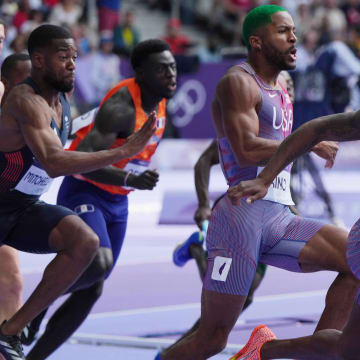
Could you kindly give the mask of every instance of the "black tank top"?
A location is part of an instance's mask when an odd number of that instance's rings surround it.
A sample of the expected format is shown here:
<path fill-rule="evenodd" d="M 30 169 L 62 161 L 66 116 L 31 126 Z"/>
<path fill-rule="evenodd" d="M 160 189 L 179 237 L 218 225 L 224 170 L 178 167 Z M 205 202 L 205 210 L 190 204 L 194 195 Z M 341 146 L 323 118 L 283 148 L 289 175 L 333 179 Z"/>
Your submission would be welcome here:
<path fill-rule="evenodd" d="M 11 152 L 0 152 L 0 196 L 3 197 L 11 194 L 11 198 L 37 197 L 46 192 L 50 185 L 52 180 L 35 157 L 28 146 L 24 146 L 22 149 Z M 63 147 L 68 139 L 71 118 L 70 111 L 70 106 L 64 93 L 60 93 L 60 100 L 62 107 L 62 119 L 61 130 L 57 125 L 54 119 L 51 119 L 50 126 L 60 139 Z M 23 82 L 33 88 L 36 94 L 41 95 L 38 87 L 35 83 L 33 79 L 29 77 Z"/>

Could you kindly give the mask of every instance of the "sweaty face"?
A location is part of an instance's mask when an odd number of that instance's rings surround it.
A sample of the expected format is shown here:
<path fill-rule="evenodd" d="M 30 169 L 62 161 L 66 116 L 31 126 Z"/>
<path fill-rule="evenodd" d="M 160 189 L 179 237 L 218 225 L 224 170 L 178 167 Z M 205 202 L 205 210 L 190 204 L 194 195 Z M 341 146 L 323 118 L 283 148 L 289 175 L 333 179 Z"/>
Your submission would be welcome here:
<path fill-rule="evenodd" d="M 73 39 L 58 39 L 53 41 L 53 43 L 50 49 L 46 50 L 45 57 L 45 65 L 44 80 L 56 90 L 63 92 L 68 92 L 72 90 L 74 86 L 75 74 L 75 61 L 77 57 L 77 50 Z"/>
<path fill-rule="evenodd" d="M 295 69 L 296 65 L 296 43 L 297 39 L 295 35 L 295 28 L 294 23 L 289 13 L 281 11 L 272 15 L 272 23 L 263 28 L 263 32 L 261 49 L 265 57 L 269 63 L 275 66 L 280 70 L 288 70 Z"/>
<path fill-rule="evenodd" d="M 174 95 L 176 88 L 176 79 L 177 75 L 176 64 L 174 57 L 170 51 L 167 50 L 162 52 L 151 54 L 141 67 L 143 72 L 142 78 L 143 82 L 152 93 L 162 98 L 170 99 Z"/>

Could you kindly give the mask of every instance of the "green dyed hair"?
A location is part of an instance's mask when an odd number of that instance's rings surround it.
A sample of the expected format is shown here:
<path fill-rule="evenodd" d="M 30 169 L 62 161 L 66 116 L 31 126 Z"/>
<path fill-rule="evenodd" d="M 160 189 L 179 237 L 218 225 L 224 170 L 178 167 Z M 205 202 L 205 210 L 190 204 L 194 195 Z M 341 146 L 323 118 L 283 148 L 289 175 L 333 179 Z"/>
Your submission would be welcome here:
<path fill-rule="evenodd" d="M 250 51 L 251 47 L 249 40 L 250 36 L 251 36 L 255 33 L 257 29 L 261 28 L 262 26 L 270 24 L 272 21 L 272 14 L 283 11 L 288 11 L 284 8 L 276 5 L 263 5 L 255 8 L 248 13 L 243 23 L 242 31 L 243 41 Z"/>

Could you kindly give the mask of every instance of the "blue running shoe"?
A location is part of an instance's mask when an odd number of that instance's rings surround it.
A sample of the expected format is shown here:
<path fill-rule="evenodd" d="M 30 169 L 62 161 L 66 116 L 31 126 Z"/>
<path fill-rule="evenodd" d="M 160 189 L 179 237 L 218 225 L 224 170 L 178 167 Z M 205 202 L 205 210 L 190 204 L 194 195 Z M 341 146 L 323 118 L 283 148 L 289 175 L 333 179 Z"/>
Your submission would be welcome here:
<path fill-rule="evenodd" d="M 20 339 L 18 336 L 4 335 L 1 331 L 1 327 L 5 324 L 5 320 L 0 327 L 0 359 L 3 360 L 26 360 L 23 351 Z"/>
<path fill-rule="evenodd" d="M 185 265 L 187 261 L 191 259 L 192 257 L 189 251 L 189 248 L 191 244 L 195 244 L 200 245 L 202 246 L 204 238 L 204 235 L 202 231 L 198 231 L 191 234 L 191 235 L 186 241 L 178 245 L 175 249 L 173 253 L 173 261 L 175 265 L 181 267 Z"/>
<path fill-rule="evenodd" d="M 161 353 L 159 352 L 156 356 L 154 360 L 161 360 Z"/>

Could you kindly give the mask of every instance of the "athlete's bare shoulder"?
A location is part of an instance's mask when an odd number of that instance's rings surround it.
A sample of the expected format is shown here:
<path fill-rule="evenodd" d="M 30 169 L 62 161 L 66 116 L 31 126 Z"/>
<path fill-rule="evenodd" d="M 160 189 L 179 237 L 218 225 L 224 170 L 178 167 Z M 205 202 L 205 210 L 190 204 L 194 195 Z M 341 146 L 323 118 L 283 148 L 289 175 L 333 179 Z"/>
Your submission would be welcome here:
<path fill-rule="evenodd" d="M 127 87 L 122 87 L 114 94 L 107 100 L 104 103 L 101 107 L 96 117 L 95 124 L 98 129 L 102 132 L 119 132 L 117 133 L 125 132 L 125 135 L 128 136 L 133 132 L 135 121 L 135 115 L 136 113 L 134 104 L 130 93 Z M 132 131 L 128 133 L 124 127 L 128 123 L 130 126 Z"/>
<path fill-rule="evenodd" d="M 32 87 L 26 84 L 21 84 L 14 87 L 10 92 L 7 98 L 4 106 L 2 110 L 3 114 L 15 117 L 16 121 L 37 121 L 37 119 L 29 115 L 33 115 L 39 112 L 49 112 L 50 108 L 48 104 L 45 99 L 41 96 L 35 93 Z"/>
<path fill-rule="evenodd" d="M 244 103 L 248 103 L 255 107 L 261 100 L 261 98 L 257 83 L 252 76 L 239 66 L 232 66 L 222 78 L 219 82 L 216 89 L 216 97 L 221 101 L 239 102 L 239 98 Z"/>
<path fill-rule="evenodd" d="M 11 151 L 16 150 L 24 146 L 25 142 L 22 127 L 27 126 L 35 129 L 39 129 L 48 127 L 48 121 L 49 117 L 45 115 L 50 114 L 50 108 L 44 98 L 39 95 L 35 94 L 34 90 L 29 86 L 25 84 L 20 84 L 22 85 L 15 86 L 10 92 L 1 110 L 0 125 L 0 133 L 1 151 Z"/>

